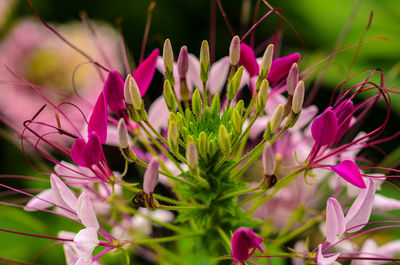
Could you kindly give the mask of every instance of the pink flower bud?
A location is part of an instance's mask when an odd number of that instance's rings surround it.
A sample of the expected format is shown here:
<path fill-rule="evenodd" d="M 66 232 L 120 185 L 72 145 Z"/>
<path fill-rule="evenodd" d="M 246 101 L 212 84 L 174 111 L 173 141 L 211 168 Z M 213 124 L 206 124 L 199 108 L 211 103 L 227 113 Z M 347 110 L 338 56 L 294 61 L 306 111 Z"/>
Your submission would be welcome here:
<path fill-rule="evenodd" d="M 125 106 L 123 102 L 124 98 L 124 81 L 122 77 L 119 72 L 113 70 L 109 72 L 107 79 L 104 86 L 103 92 L 108 106 L 112 111 L 117 112 L 120 110 L 124 110 Z"/>
<path fill-rule="evenodd" d="M 290 69 L 287 79 L 287 91 L 289 95 L 293 95 L 296 87 L 298 83 L 299 79 L 299 71 L 297 63 L 294 63 Z"/>
<path fill-rule="evenodd" d="M 261 245 L 263 239 L 254 233 L 251 229 L 243 227 L 239 227 L 233 234 L 231 241 L 232 258 L 233 258 L 237 261 L 241 262 L 241 264 L 245 264 L 245 261 L 249 259 L 256 249 L 257 249 L 263 252 Z"/>
<path fill-rule="evenodd" d="M 188 70 L 189 65 L 188 62 L 188 53 L 187 48 L 186 46 L 182 46 L 178 57 L 177 64 L 178 71 L 180 78 L 185 78 Z"/>
<path fill-rule="evenodd" d="M 241 42 L 240 47 L 240 64 L 243 65 L 251 77 L 256 76 L 259 72 L 259 66 L 256 60 L 256 58 L 253 50 L 247 45 Z"/>
<path fill-rule="evenodd" d="M 366 185 L 359 169 L 355 163 L 353 161 L 349 160 L 344 160 L 344 161 L 335 166 L 330 166 L 331 169 L 341 177 L 348 182 L 353 185 L 362 189 L 366 189 Z"/>
<path fill-rule="evenodd" d="M 267 176 L 271 176 L 274 174 L 276 166 L 276 162 L 275 155 L 270 145 L 266 145 L 263 152 L 262 157 L 264 171 Z"/>
<path fill-rule="evenodd" d="M 319 116 L 313 121 L 311 128 L 312 135 L 317 144 L 321 146 L 328 145 L 332 144 L 334 142 L 337 131 L 338 125 L 338 120 L 335 114 L 331 109 L 332 108 L 328 108 Z"/>
<path fill-rule="evenodd" d="M 107 134 L 107 123 L 108 117 L 107 106 L 105 101 L 105 97 L 102 91 L 99 96 L 95 105 L 92 113 L 88 123 L 88 131 L 89 135 L 92 132 L 96 132 L 101 141 L 101 143 L 105 143 L 106 142 Z"/>
<path fill-rule="evenodd" d="M 147 194 L 149 194 L 153 192 L 156 185 L 157 185 L 159 173 L 159 162 L 158 158 L 154 157 L 153 157 L 149 164 L 144 176 L 143 185 L 143 191 Z"/>

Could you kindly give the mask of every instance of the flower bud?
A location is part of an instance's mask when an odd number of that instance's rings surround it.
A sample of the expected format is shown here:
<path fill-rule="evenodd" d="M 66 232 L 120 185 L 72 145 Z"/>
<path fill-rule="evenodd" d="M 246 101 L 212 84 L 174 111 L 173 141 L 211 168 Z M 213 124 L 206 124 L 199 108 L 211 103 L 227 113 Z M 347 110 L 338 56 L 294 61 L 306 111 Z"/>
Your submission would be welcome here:
<path fill-rule="evenodd" d="M 173 71 L 174 57 L 172 48 L 171 43 L 169 39 L 166 39 L 164 43 L 163 52 L 163 59 L 165 71 L 165 75 L 166 79 L 170 80 L 172 87 L 175 83 L 174 77 L 173 75 Z"/>
<path fill-rule="evenodd" d="M 175 99 L 174 97 L 172 88 L 168 79 L 166 79 L 164 83 L 163 95 L 165 103 L 166 103 L 167 107 L 170 112 L 174 112 L 176 110 L 176 106 Z"/>
<path fill-rule="evenodd" d="M 242 67 L 241 65 L 232 78 L 229 84 L 227 95 L 227 96 L 229 100 L 233 100 L 235 97 L 239 89 L 243 72 L 243 65 Z"/>
<path fill-rule="evenodd" d="M 117 129 L 117 131 L 119 146 L 121 148 L 125 148 L 129 147 L 129 140 L 127 128 L 123 118 L 122 117 L 119 121 Z"/>
<path fill-rule="evenodd" d="M 312 136 L 317 144 L 321 146 L 328 145 L 332 144 L 334 142 L 335 138 L 338 128 L 338 120 L 335 114 L 331 109 L 332 108 L 327 108 L 321 115 L 316 118 L 315 119 L 312 124 L 311 127 Z"/>
<path fill-rule="evenodd" d="M 171 151 L 171 152 L 176 153 L 178 150 L 178 145 L 179 133 L 177 124 L 176 120 L 170 119 L 168 127 L 168 132 L 167 139 L 169 147 Z"/>
<path fill-rule="evenodd" d="M 131 103 L 136 110 L 141 110 L 143 107 L 143 102 L 142 98 L 140 94 L 140 91 L 135 80 L 130 76 L 128 83 L 128 87 L 130 92 L 130 95 Z"/>
<path fill-rule="evenodd" d="M 243 100 L 239 100 L 236 104 L 235 109 L 237 109 L 238 113 L 241 115 L 242 115 L 244 108 L 244 102 Z"/>
<path fill-rule="evenodd" d="M 273 136 L 280 126 L 283 118 L 284 110 L 284 106 L 280 104 L 275 110 L 270 120 L 267 125 L 267 129 L 266 132 L 268 136 Z M 265 134 L 264 137 L 266 136 Z"/>
<path fill-rule="evenodd" d="M 262 157 L 264 171 L 267 176 L 270 176 L 274 174 L 276 166 L 276 162 L 275 155 L 273 151 L 271 146 L 268 144 L 266 144 L 263 152 Z"/>
<path fill-rule="evenodd" d="M 159 162 L 158 158 L 154 157 L 153 157 L 150 162 L 144 176 L 143 185 L 143 191 L 147 194 L 149 194 L 153 192 L 156 185 L 157 185 L 159 174 Z"/>
<path fill-rule="evenodd" d="M 209 142 L 208 140 L 208 151 L 211 156 L 212 156 L 216 153 L 218 149 L 216 144 L 214 140 L 212 138 Z"/>
<path fill-rule="evenodd" d="M 237 135 L 241 135 L 240 134 L 242 130 L 242 118 L 237 109 L 235 108 L 232 113 L 232 123 L 234 130 Z"/>
<path fill-rule="evenodd" d="M 222 153 L 226 156 L 228 156 L 231 150 L 231 140 L 229 135 L 224 125 L 220 125 L 219 129 L 218 138 L 219 143 Z"/>
<path fill-rule="evenodd" d="M 124 99 L 125 103 L 132 104 L 130 93 L 130 83 L 132 78 L 131 74 L 128 74 L 125 80 L 124 87 Z"/>
<path fill-rule="evenodd" d="M 268 96 L 268 87 L 269 85 L 267 80 L 265 78 L 261 83 L 260 89 L 258 94 L 257 103 L 257 111 L 258 113 L 262 113 L 264 110 L 267 102 Z"/>
<path fill-rule="evenodd" d="M 234 36 L 231 42 L 229 51 L 230 61 L 231 65 L 235 66 L 239 63 L 240 57 L 240 39 L 238 35 Z"/>
<path fill-rule="evenodd" d="M 213 98 L 210 108 L 210 112 L 213 117 L 217 116 L 219 119 L 220 113 L 220 97 L 218 93 L 216 93 Z"/>
<path fill-rule="evenodd" d="M 209 77 L 210 59 L 209 48 L 208 42 L 205 40 L 203 40 L 200 51 L 200 77 L 203 82 L 207 82 L 207 81 Z"/>
<path fill-rule="evenodd" d="M 297 84 L 298 84 L 299 78 L 299 71 L 297 63 L 294 63 L 291 68 L 288 74 L 287 81 L 287 91 L 289 95 L 293 95 Z"/>
<path fill-rule="evenodd" d="M 192 99 L 192 110 L 195 116 L 197 117 L 201 114 L 202 108 L 202 103 L 203 105 L 200 94 L 199 89 L 196 89 L 193 94 Z"/>
<path fill-rule="evenodd" d="M 292 111 L 296 114 L 300 113 L 302 109 L 304 99 L 304 95 L 305 91 L 304 83 L 301 79 L 301 81 L 299 81 L 294 92 L 292 104 Z"/>
<path fill-rule="evenodd" d="M 262 60 L 260 66 L 259 73 L 259 77 L 261 80 L 265 79 L 271 67 L 273 57 L 274 49 L 274 45 L 272 44 L 270 44 L 266 49 L 263 55 Z"/>
<path fill-rule="evenodd" d="M 186 46 L 182 46 L 178 57 L 177 63 L 178 71 L 180 78 L 185 78 L 188 70 L 188 53 L 187 48 Z"/>
<path fill-rule="evenodd" d="M 197 170 L 198 164 L 198 154 L 197 150 L 196 145 L 192 138 L 189 138 L 187 141 L 186 154 L 186 159 L 188 166 L 191 172 L 192 171 Z"/>
<path fill-rule="evenodd" d="M 203 131 L 199 134 L 198 145 L 198 149 L 201 155 L 202 155 L 206 156 L 207 152 L 207 136 L 205 132 Z"/>

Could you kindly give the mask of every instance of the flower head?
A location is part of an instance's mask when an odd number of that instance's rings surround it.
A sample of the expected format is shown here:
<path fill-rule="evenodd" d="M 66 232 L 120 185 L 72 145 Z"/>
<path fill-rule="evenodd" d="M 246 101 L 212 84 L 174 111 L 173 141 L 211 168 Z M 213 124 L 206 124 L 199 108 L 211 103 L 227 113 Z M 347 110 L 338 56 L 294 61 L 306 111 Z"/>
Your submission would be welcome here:
<path fill-rule="evenodd" d="M 239 227 L 233 234 L 231 241 L 232 258 L 235 260 L 233 261 L 237 263 L 246 264 L 244 262 L 250 258 L 257 249 L 262 252 L 263 252 L 261 245 L 263 238 L 254 233 L 252 229 L 247 228 L 243 227 Z"/>

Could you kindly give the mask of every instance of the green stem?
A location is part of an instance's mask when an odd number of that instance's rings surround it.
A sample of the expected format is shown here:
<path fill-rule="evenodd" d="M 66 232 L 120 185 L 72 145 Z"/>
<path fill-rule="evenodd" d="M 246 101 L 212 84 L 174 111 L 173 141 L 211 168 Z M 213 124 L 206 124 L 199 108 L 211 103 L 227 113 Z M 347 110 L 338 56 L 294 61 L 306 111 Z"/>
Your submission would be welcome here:
<path fill-rule="evenodd" d="M 228 237 L 224 231 L 219 227 L 217 227 L 217 230 L 220 235 L 224 241 L 225 244 L 224 245 L 226 249 L 228 252 L 231 251 L 230 246 L 230 241 Z"/>
<path fill-rule="evenodd" d="M 194 237 L 202 235 L 204 233 L 188 233 L 190 234 L 185 234 L 181 235 L 173 236 L 158 238 L 153 238 L 138 240 L 132 242 L 132 244 L 138 245 L 142 244 L 146 244 L 161 243 L 165 242 L 174 241 L 184 238 L 190 237 Z"/>
<path fill-rule="evenodd" d="M 312 219 L 311 219 L 302 226 L 287 235 L 282 237 L 278 237 L 275 241 L 276 244 L 281 245 L 293 239 L 307 231 L 317 225 L 323 218 L 324 217 L 319 216 Z"/>
<path fill-rule="evenodd" d="M 249 189 L 241 190 L 226 194 L 216 199 L 218 200 L 215 201 L 219 201 L 233 197 L 239 196 L 245 194 L 256 191 L 257 190 L 260 188 L 260 185 L 258 185 Z"/>
<path fill-rule="evenodd" d="M 146 132 L 151 140 L 157 147 L 160 151 L 164 153 L 168 158 L 169 159 L 173 162 L 182 173 L 184 172 L 182 168 L 179 163 L 175 160 L 169 152 L 155 139 L 154 138 L 148 130 L 144 127 L 142 123 L 139 123 L 140 127 Z"/>
<path fill-rule="evenodd" d="M 231 150 L 232 150 L 230 155 L 234 152 L 238 145 L 248 133 L 250 130 L 250 129 L 256 120 L 259 116 L 260 113 L 257 112 L 256 115 L 254 115 L 251 121 L 246 128 L 244 132 L 240 135 L 239 139 L 235 141 Z"/>
<path fill-rule="evenodd" d="M 208 96 L 207 91 L 206 82 L 203 82 L 203 97 L 204 107 L 208 107 Z"/>
<path fill-rule="evenodd" d="M 255 92 L 252 97 L 250 102 L 246 110 L 245 114 L 243 118 L 243 124 L 244 122 L 250 114 L 254 104 L 255 100 L 257 96 L 257 92 Z"/>
<path fill-rule="evenodd" d="M 288 185 L 294 180 L 295 180 L 300 173 L 304 170 L 304 167 L 293 172 L 282 179 L 276 184 L 274 190 L 266 196 L 260 200 L 254 203 L 251 207 L 247 212 L 250 215 L 252 215 L 256 209 L 265 203 L 269 200 L 279 191 Z"/>
<path fill-rule="evenodd" d="M 161 209 L 172 210 L 177 210 L 194 209 L 204 209 L 208 208 L 208 206 L 199 204 L 195 205 L 181 206 L 182 205 L 177 206 L 161 205 L 160 205 L 157 207 Z"/>

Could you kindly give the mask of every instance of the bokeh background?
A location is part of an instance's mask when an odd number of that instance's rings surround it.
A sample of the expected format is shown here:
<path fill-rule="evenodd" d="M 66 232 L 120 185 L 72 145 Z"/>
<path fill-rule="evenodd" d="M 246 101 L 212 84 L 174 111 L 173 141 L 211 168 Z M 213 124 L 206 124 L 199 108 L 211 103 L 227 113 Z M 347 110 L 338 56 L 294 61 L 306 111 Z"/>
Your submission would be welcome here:
<path fill-rule="evenodd" d="M 275 14 L 271 15 L 262 22 L 257 29 L 255 37 L 255 44 L 260 55 L 267 42 L 278 29 L 282 39 L 280 50 L 281 56 L 293 52 L 300 52 L 304 57 L 301 67 L 301 71 L 331 53 L 335 48 L 355 44 L 363 38 L 370 41 L 361 46 L 353 65 L 349 71 L 356 48 L 349 49 L 338 54 L 331 62 L 328 70 L 318 72 L 306 81 L 308 89 L 321 76 L 321 89 L 312 102 L 322 108 L 327 106 L 333 88 L 350 75 L 369 69 L 380 69 L 385 72 L 387 88 L 400 84 L 400 6 L 398 0 L 366 0 L 354 1 L 342 0 L 328 1 L 312 0 L 294 1 L 270 0 L 270 4 L 279 10 L 294 27 L 304 43 L 305 53 L 299 40 L 291 28 Z M 113 30 L 121 19 L 121 29 L 133 64 L 139 60 L 149 4 L 149 0 L 121 0 L 105 1 L 94 0 L 78 1 L 31 0 L 37 11 L 43 19 L 60 29 L 67 24 L 82 28 L 77 39 L 78 45 L 88 53 L 92 52 L 83 39 L 93 37 L 80 20 L 80 15 L 84 10 L 90 19 L 106 28 L 100 32 L 116 43 L 118 37 Z M 231 36 L 215 1 L 158 0 L 152 14 L 151 26 L 145 51 L 147 55 L 155 48 L 162 49 L 164 38 L 170 38 L 176 55 L 182 45 L 187 45 L 190 53 L 199 54 L 201 40 L 209 39 L 215 29 L 215 52 L 211 52 L 216 60 L 227 55 Z M 63 264 L 64 256 L 60 245 L 53 246 L 49 240 L 14 235 L 0 232 L 0 257 L 42 264 Z M 76 225 L 61 218 L 42 213 L 28 213 L 12 207 L 0 206 L 0 228 L 55 236 L 59 230 L 77 230 Z M 53 88 L 58 84 L 67 85 L 72 75 L 70 57 L 54 56 L 45 53 L 42 58 L 39 53 L 33 64 L 37 69 L 28 75 L 32 82 L 43 82 Z M 19 144 L 8 131 L 4 123 L 1 123 L 0 174 L 38 175 L 29 166 L 19 148 Z M 21 22 L 27 19 L 37 22 L 25 0 L 0 0 L 0 43 L 6 42 Z M 253 14 L 257 4 L 257 0 L 220 0 L 234 32 L 241 37 L 253 23 Z M 386 155 L 369 150 L 366 155 L 369 159 L 387 166 L 398 167 L 400 158 L 399 140 L 381 145 Z M 399 131 L 400 109 L 400 95 L 393 95 L 392 102 L 391 121 L 383 137 L 391 135 Z M 382 103 L 367 118 L 364 125 L 367 131 L 375 127 L 383 118 L 386 112 Z M 20 187 L 28 185 L 35 188 L 45 187 L 49 184 L 28 183 L 27 181 L 7 179 L 1 182 Z M 161 94 L 161 82 L 154 82 L 146 99 L 148 102 Z M 270 10 L 261 2 L 258 9 L 257 19 Z M 1 85 L 13 78 L 1 71 Z M 44 30 L 51 42 L 62 45 L 51 33 Z M 395 196 L 398 190 L 389 187 L 384 191 Z M 75 53 L 66 45 L 60 53 Z M 4 59 L 9 55 L 0 53 L 1 64 L 8 64 Z M 59 74 L 53 69 L 62 69 L 65 77 L 53 76 Z M 114 262 L 105 260 L 106 264 L 121 264 L 117 256 Z M 365 32 L 372 11 L 373 19 L 369 29 Z M 84 58 L 76 57 L 71 63 L 78 64 Z M 216 26 L 209 25 L 214 13 Z M 114 56 L 117 66 L 122 66 L 121 60 Z M 25 118 L 31 117 L 37 110 L 32 109 Z M 0 264 L 10 264 L 9 261 L 0 260 Z M 133 260 L 132 264 L 141 264 L 139 260 Z M 1 89 L 2 96 L 8 91 Z M 161 75 L 156 75 L 156 79 L 161 80 Z M 355 84 L 356 79 L 350 84 Z"/>

